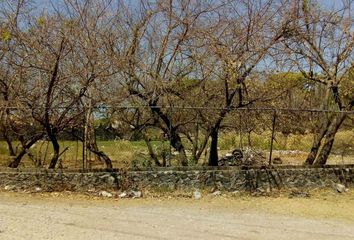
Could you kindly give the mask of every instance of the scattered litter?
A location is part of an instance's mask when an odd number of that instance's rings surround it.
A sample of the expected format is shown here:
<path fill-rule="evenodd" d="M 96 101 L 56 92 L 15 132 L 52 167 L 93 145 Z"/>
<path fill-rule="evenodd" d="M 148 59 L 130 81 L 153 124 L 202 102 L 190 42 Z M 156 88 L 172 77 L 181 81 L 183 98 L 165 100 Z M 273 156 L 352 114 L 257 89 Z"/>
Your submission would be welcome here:
<path fill-rule="evenodd" d="M 197 190 L 193 192 L 194 199 L 198 200 L 201 199 L 202 196 L 200 192 L 198 191 L 200 190 Z"/>
<path fill-rule="evenodd" d="M 337 184 L 336 183 L 335 188 L 337 191 L 338 192 L 340 193 L 347 192 L 350 190 L 347 188 L 342 184 Z"/>
<path fill-rule="evenodd" d="M 127 194 L 128 193 L 124 192 L 120 194 L 119 195 L 120 198 L 124 198 L 127 197 Z"/>
<path fill-rule="evenodd" d="M 221 191 L 216 191 L 211 194 L 214 196 L 220 196 L 221 195 Z"/>
<path fill-rule="evenodd" d="M 3 188 L 7 191 L 11 191 L 15 189 L 16 187 L 12 185 L 8 185 Z"/>
<path fill-rule="evenodd" d="M 110 198 L 113 197 L 113 194 L 106 191 L 100 191 L 99 194 L 99 196 L 106 197 Z"/>
<path fill-rule="evenodd" d="M 129 191 L 125 191 L 118 195 L 121 198 L 133 198 L 133 199 L 137 198 L 141 198 L 142 196 L 142 192 L 140 191 L 135 191 L 131 190 Z"/>

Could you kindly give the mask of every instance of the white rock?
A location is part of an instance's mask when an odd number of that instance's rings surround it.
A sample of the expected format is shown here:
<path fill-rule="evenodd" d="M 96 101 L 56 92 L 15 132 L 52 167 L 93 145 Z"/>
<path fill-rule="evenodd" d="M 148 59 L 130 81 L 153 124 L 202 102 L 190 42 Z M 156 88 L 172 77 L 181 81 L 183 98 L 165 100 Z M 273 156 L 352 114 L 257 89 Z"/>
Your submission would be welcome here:
<path fill-rule="evenodd" d="M 111 176 L 107 178 L 107 182 L 112 185 L 115 183 L 115 178 L 112 176 Z"/>
<path fill-rule="evenodd" d="M 141 198 L 142 196 L 142 192 L 140 191 L 132 191 L 132 197 L 135 198 Z"/>
<path fill-rule="evenodd" d="M 141 198 L 142 196 L 142 192 L 140 191 L 132 191 L 132 190 L 127 192 L 125 191 L 118 195 L 121 198 Z"/>
<path fill-rule="evenodd" d="M 9 185 L 8 185 L 4 187 L 5 190 L 10 191 L 15 189 L 15 186 Z"/>
<path fill-rule="evenodd" d="M 110 198 L 113 197 L 113 194 L 106 191 L 100 191 L 99 194 L 99 196 L 106 197 Z"/>
<path fill-rule="evenodd" d="M 340 193 L 342 193 L 346 191 L 346 187 L 344 185 L 340 184 L 336 184 L 335 189 L 336 187 L 336 190 Z"/>
<path fill-rule="evenodd" d="M 35 191 L 38 192 L 42 191 L 43 190 L 39 187 L 35 187 Z"/>
<path fill-rule="evenodd" d="M 216 191 L 211 194 L 214 196 L 220 196 L 221 195 L 221 191 Z"/>
<path fill-rule="evenodd" d="M 127 193 L 125 192 L 122 193 L 118 195 L 120 196 L 118 197 L 122 198 L 126 198 L 127 197 Z"/>
<path fill-rule="evenodd" d="M 198 200 L 201 199 L 202 196 L 201 193 L 197 190 L 193 192 L 194 199 Z"/>

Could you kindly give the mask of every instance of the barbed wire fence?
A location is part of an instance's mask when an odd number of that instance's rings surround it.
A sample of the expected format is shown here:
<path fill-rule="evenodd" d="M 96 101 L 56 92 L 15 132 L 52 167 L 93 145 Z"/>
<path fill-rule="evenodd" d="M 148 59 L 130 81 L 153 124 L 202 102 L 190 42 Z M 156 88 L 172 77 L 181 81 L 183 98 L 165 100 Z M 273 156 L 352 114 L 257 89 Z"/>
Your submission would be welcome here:
<path fill-rule="evenodd" d="M 230 165 L 229 159 L 239 152 L 246 152 L 250 155 L 262 154 L 263 164 L 279 164 L 296 165 L 303 164 L 312 147 L 314 138 L 328 120 L 342 114 L 347 116 L 336 133 L 328 164 L 354 164 L 354 111 L 343 111 L 312 109 L 278 108 L 243 108 L 231 107 L 227 109 L 212 107 L 146 106 L 101 106 L 93 107 L 81 107 L 70 109 L 70 111 L 80 113 L 71 124 L 66 125 L 58 134 L 61 148 L 59 167 L 87 170 L 94 168 L 104 168 L 104 164 L 97 158 L 97 151 L 102 152 L 111 159 L 115 168 L 128 167 L 172 166 L 181 164 L 181 153 L 185 153 L 189 165 L 207 165 L 210 152 L 210 138 L 208 132 L 220 115 L 220 111 L 226 110 L 227 114 L 223 119 L 219 130 L 218 145 L 219 162 L 224 165 Z M 52 119 L 56 119 L 66 108 L 62 107 L 50 108 L 0 107 L 1 119 L 12 117 L 3 122 L 2 131 L 14 131 L 12 124 L 22 126 L 28 129 L 19 129 L 27 134 L 33 134 L 37 131 L 44 131 L 33 113 L 40 115 L 44 111 L 48 110 Z M 46 166 L 52 153 L 50 142 L 46 134 L 33 146 L 27 152 L 27 165 L 34 163 L 38 166 Z M 4 136 L 1 136 L 1 145 L 2 165 L 6 165 L 11 158 L 8 155 Z M 11 138 L 17 150 L 22 147 L 18 140 L 18 133 L 14 132 Z M 183 150 L 176 148 L 174 133 L 180 137 Z M 64 118 L 71 118 L 74 113 L 70 113 Z M 97 144 L 96 152 L 92 144 Z"/>

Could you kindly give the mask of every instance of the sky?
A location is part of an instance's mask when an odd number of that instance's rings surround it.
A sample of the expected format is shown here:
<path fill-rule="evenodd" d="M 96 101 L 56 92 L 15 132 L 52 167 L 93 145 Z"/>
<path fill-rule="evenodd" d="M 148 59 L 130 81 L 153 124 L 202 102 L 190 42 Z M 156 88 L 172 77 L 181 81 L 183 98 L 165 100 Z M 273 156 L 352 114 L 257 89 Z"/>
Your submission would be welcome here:
<path fill-rule="evenodd" d="M 336 8 L 341 6 L 342 2 L 342 0 L 317 0 L 320 4 L 329 8 Z M 62 0 L 33 0 L 36 2 L 44 6 L 50 6 L 50 2 L 54 3 L 59 2 Z M 126 0 L 129 2 L 133 2 L 138 0 Z"/>

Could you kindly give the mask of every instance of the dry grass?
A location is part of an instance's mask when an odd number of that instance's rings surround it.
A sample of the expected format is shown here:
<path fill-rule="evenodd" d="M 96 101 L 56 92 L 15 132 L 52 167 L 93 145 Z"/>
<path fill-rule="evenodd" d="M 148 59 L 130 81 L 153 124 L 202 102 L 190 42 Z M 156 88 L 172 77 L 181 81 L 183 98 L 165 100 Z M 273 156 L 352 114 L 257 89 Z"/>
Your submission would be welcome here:
<path fill-rule="evenodd" d="M 103 151 L 112 159 L 114 167 L 119 168 L 127 168 L 133 166 L 147 166 L 149 163 L 149 155 L 144 141 L 131 141 L 119 140 L 117 141 L 99 141 L 98 144 L 101 150 Z M 275 137 L 273 156 L 282 158 L 284 164 L 302 164 L 305 160 L 310 149 L 313 137 L 311 134 L 301 135 L 291 135 L 287 136 L 277 133 Z M 330 157 L 328 163 L 331 164 L 354 164 L 354 132 L 350 131 L 342 131 L 337 134 L 333 149 L 333 153 Z M 82 168 L 82 145 L 80 142 L 68 141 L 61 141 L 61 150 L 68 148 L 61 156 L 62 165 L 66 168 L 78 169 Z M 239 134 L 235 132 L 220 133 L 220 140 L 219 144 L 220 150 L 219 154 L 222 156 L 236 148 L 247 147 L 245 136 L 242 137 L 242 145 L 240 140 L 241 138 Z M 32 154 L 36 156 L 46 167 L 52 154 L 52 146 L 46 141 L 40 141 L 30 150 Z M 259 135 L 252 134 L 251 137 L 252 148 L 269 151 L 271 132 L 265 132 Z M 8 155 L 7 147 L 4 142 L 0 142 L 0 166 L 5 166 L 9 163 L 10 159 Z M 158 155 L 169 152 L 169 143 L 156 141 L 152 143 Z M 88 168 L 104 168 L 104 163 L 97 160 L 93 154 L 88 154 Z M 23 160 L 21 167 L 34 167 L 34 161 L 27 156 Z M 207 157 L 203 155 L 200 163 L 205 162 Z M 189 144 L 185 142 L 188 150 Z"/>
<path fill-rule="evenodd" d="M 141 164 L 149 158 L 148 152 L 144 142 L 142 141 L 133 141 L 120 140 L 116 141 L 99 141 L 98 144 L 99 148 L 107 154 L 112 160 L 114 167 L 119 168 L 131 167 L 133 159 Z M 71 141 L 60 141 L 61 151 L 67 148 L 67 150 L 61 156 L 60 160 L 65 168 L 78 169 L 82 168 L 82 143 Z M 50 143 L 46 141 L 40 141 L 29 150 L 38 159 L 40 159 L 43 165 L 47 166 L 53 154 L 53 149 Z M 11 158 L 8 154 L 7 146 L 4 142 L 0 142 L 0 166 L 7 166 L 9 163 Z M 103 168 L 105 167 L 104 163 L 97 160 L 93 154 L 88 153 L 87 160 L 88 158 L 88 167 L 93 168 Z M 35 167 L 34 161 L 27 156 L 25 156 L 20 167 Z M 167 144 L 160 142 L 153 142 L 153 145 L 158 152 L 160 147 Z"/>

